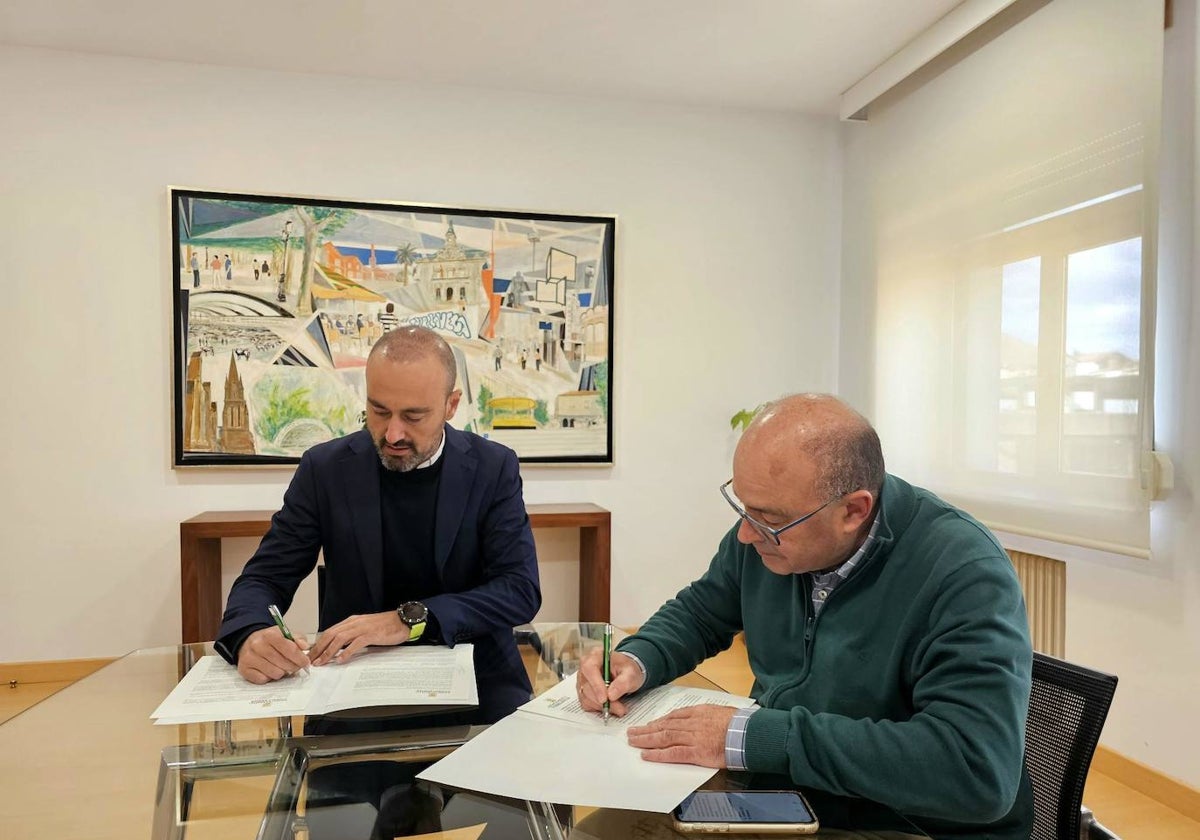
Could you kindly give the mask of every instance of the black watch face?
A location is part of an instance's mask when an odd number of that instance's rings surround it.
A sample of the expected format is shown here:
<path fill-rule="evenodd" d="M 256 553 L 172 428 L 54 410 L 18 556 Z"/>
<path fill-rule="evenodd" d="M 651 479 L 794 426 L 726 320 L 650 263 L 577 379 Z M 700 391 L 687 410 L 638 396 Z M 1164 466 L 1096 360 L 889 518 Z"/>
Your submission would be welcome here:
<path fill-rule="evenodd" d="M 411 626 L 420 623 L 426 619 L 427 615 L 427 611 L 424 605 L 418 602 L 406 602 L 399 607 L 399 612 L 404 622 Z"/>

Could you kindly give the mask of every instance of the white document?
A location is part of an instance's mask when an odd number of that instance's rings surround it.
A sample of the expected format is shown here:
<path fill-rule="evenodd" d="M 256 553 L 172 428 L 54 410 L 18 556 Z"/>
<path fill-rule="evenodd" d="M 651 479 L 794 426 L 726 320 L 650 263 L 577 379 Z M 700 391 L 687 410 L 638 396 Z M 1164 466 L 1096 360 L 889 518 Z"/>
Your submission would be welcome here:
<path fill-rule="evenodd" d="M 611 718 L 606 727 L 601 716 L 581 709 L 576 698 L 574 677 L 568 678 L 492 726 L 417 776 L 447 785 L 520 799 L 607 808 L 668 812 L 715 773 L 714 769 L 685 765 L 663 764 L 643 761 L 638 750 L 627 744 L 626 729 L 651 721 L 676 708 L 707 703 L 740 707 L 752 706 L 753 700 L 717 691 L 665 685 L 630 700 L 630 713 L 624 718 Z"/>
<path fill-rule="evenodd" d="M 244 680 L 233 667 L 217 656 L 205 656 L 196 664 L 152 714 L 158 725 L 285 716 L 323 714 L 348 709 L 383 706 L 478 705 L 478 694 L 473 663 L 473 645 L 462 644 L 452 648 L 437 646 L 371 648 L 344 664 L 332 663 L 260 687 Z"/>
<path fill-rule="evenodd" d="M 606 725 L 601 715 L 583 710 L 577 698 L 575 677 L 569 677 L 521 707 L 520 711 L 564 721 L 610 733 L 625 733 L 628 728 L 646 724 L 678 708 L 704 704 L 724 705 L 739 708 L 751 705 L 755 701 L 717 690 L 670 685 L 660 687 L 626 699 L 626 714 L 621 717 L 611 717 Z"/>

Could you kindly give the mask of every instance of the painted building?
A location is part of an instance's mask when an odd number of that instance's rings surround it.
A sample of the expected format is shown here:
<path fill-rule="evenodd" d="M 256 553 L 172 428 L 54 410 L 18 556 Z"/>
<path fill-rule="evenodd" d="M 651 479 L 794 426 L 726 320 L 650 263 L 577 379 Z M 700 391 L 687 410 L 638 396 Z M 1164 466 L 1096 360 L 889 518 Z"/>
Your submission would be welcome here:
<path fill-rule="evenodd" d="M 588 427 L 598 425 L 604 422 L 604 412 L 600 402 L 600 391 L 578 391 L 563 392 L 556 399 L 555 418 L 559 421 L 562 427 Z"/>
<path fill-rule="evenodd" d="M 211 383 L 201 379 L 201 351 L 190 354 L 184 391 L 184 450 L 190 452 L 225 452 L 241 454 L 255 454 L 255 447 L 249 425 L 249 414 L 242 381 L 237 370 L 234 353 L 230 355 L 230 368 L 225 383 L 225 398 L 221 427 L 217 422 L 217 403 L 212 400 Z"/>
<path fill-rule="evenodd" d="M 357 255 L 345 254 L 330 242 L 325 242 L 322 247 L 322 253 L 320 265 L 346 278 L 360 280 L 365 278 L 364 265 Z"/>
<path fill-rule="evenodd" d="M 242 454 L 255 454 L 254 442 L 249 427 L 249 415 L 244 393 L 244 387 L 236 366 L 235 355 L 231 352 L 229 371 L 225 381 L 225 397 L 222 416 L 222 426 L 219 437 L 221 451 Z"/>
<path fill-rule="evenodd" d="M 485 256 L 470 256 L 458 243 L 452 222 L 445 235 L 445 244 L 432 258 L 416 262 L 412 267 L 412 275 L 431 292 L 435 304 L 474 305 L 483 302 L 483 270 L 488 261 Z"/>

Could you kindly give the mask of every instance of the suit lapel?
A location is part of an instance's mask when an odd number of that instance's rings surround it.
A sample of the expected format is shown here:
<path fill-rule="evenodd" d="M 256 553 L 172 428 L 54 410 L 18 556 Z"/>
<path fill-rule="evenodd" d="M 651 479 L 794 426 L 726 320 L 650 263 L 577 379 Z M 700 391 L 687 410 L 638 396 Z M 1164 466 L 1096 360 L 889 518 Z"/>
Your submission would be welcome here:
<path fill-rule="evenodd" d="M 351 452 L 343 461 L 344 499 L 348 508 L 359 551 L 359 559 L 365 575 L 368 594 L 375 610 L 382 609 L 383 569 L 381 500 L 378 467 L 378 455 L 368 433 L 363 431 L 351 443 Z"/>
<path fill-rule="evenodd" d="M 445 425 L 446 444 L 442 456 L 445 460 L 438 492 L 434 541 L 434 559 L 439 576 L 444 579 L 445 566 L 463 518 L 477 465 L 465 434 Z"/>

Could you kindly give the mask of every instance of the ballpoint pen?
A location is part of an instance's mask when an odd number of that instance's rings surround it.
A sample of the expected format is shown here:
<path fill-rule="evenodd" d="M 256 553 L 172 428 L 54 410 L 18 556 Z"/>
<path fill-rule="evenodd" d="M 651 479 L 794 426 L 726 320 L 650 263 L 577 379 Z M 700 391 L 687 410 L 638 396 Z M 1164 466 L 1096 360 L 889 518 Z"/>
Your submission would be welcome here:
<path fill-rule="evenodd" d="M 606 688 L 611 684 L 611 661 L 612 627 L 612 623 L 606 623 L 605 626 L 603 640 L 603 677 Z M 610 703 L 606 694 L 605 700 L 603 704 L 603 718 L 606 726 L 610 717 Z"/>
<path fill-rule="evenodd" d="M 295 638 L 286 624 L 280 611 L 276 605 L 272 604 L 268 606 L 268 611 L 284 638 L 295 643 Z M 310 669 L 307 665 L 302 668 L 305 674 L 310 674 Z"/>

